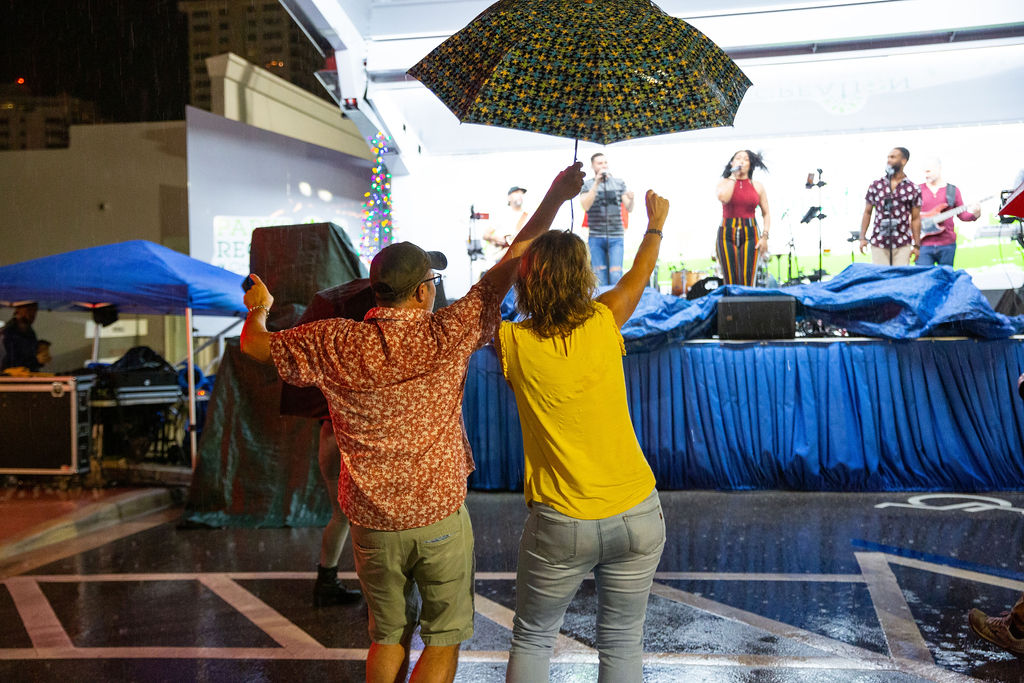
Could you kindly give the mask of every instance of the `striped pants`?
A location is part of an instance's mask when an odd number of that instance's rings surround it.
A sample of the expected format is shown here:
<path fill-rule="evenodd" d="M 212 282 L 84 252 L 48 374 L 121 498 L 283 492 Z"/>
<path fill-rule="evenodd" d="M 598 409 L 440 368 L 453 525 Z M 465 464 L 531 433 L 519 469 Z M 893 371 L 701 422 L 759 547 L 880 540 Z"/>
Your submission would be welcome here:
<path fill-rule="evenodd" d="M 716 253 L 723 272 L 724 284 L 754 285 L 757 268 L 758 256 L 757 252 L 758 230 L 754 220 L 747 218 L 723 218 L 716 240 Z"/>

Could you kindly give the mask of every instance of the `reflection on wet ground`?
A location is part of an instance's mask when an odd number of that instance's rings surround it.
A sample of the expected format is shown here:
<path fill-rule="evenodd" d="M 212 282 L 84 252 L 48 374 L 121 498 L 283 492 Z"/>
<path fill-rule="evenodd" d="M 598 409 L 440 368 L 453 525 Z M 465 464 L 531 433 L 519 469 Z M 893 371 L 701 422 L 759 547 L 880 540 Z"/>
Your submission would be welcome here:
<path fill-rule="evenodd" d="M 973 605 L 993 614 L 1007 609 L 1024 589 L 1022 557 L 1024 493 L 1012 492 L 969 497 L 929 494 L 882 494 L 662 492 L 669 537 L 649 605 L 645 637 L 645 681 L 945 681 L 949 680 L 1024 681 L 1024 662 L 970 635 L 965 615 Z M 308 597 L 320 537 L 317 529 L 186 529 L 159 520 L 112 531 L 99 540 L 79 539 L 0 570 L 0 679 L 51 680 L 63 677 L 159 681 L 198 680 L 361 679 L 368 640 L 363 606 L 312 609 Z M 472 493 L 469 502 L 477 538 L 477 615 L 475 636 L 463 645 L 459 681 L 501 681 L 510 640 L 516 549 L 526 511 L 519 494 Z M 567 613 L 552 665 L 553 681 L 596 680 L 595 624 L 596 598 L 593 581 L 586 581 Z M 354 583 L 351 555 L 345 551 L 342 575 Z"/>

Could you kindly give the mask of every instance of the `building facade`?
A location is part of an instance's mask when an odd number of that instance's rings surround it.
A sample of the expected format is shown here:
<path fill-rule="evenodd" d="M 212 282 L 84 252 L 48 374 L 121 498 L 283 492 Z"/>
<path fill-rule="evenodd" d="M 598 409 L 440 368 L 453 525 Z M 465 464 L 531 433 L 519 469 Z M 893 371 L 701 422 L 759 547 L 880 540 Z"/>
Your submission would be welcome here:
<path fill-rule="evenodd" d="M 46 97 L 32 95 L 25 86 L 11 86 L 0 89 L 0 151 L 67 148 L 69 143 L 69 125 L 96 123 L 98 119 L 95 104 L 65 95 Z"/>
<path fill-rule="evenodd" d="M 323 58 L 281 5 L 273 0 L 182 0 L 177 7 L 188 16 L 190 103 L 196 107 L 211 111 L 211 87 L 206 65 L 206 58 L 225 53 L 233 53 L 318 96 L 326 98 L 326 94 L 313 73 L 323 65 Z"/>

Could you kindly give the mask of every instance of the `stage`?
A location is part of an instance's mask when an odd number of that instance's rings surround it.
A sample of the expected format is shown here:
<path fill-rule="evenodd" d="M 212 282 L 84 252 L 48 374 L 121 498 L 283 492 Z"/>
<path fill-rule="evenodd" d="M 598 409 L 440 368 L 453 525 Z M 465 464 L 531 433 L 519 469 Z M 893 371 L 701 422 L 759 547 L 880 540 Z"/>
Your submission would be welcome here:
<path fill-rule="evenodd" d="M 694 302 L 647 289 L 633 317 L 621 328 L 628 354 L 623 360 L 632 422 L 661 490 L 952 491 L 1024 490 L 1024 402 L 1017 397 L 1017 378 L 1024 370 L 1024 316 L 1009 318 L 994 311 L 966 273 L 948 268 L 885 268 L 858 263 L 826 282 L 772 290 L 725 286 Z M 213 526 L 306 526 L 326 523 L 330 511 L 316 462 L 317 421 L 279 414 L 280 382 L 274 369 L 243 356 L 236 340 L 229 340 L 217 376 L 186 513 L 190 521 Z M 477 465 L 468 485 L 479 490 L 519 490 L 522 486 L 522 437 L 513 394 L 503 379 L 494 349 L 486 346 L 475 353 L 468 367 L 463 406 L 464 423 Z M 796 321 L 837 336 L 742 342 L 716 340 L 718 303 L 728 296 L 788 296 L 796 300 Z M 510 298 L 502 305 L 505 319 L 515 318 Z"/>
<path fill-rule="evenodd" d="M 650 351 L 631 351 L 623 360 L 633 425 L 661 489 L 782 489 L 824 491 L 889 491 L 912 490 L 963 491 L 1024 489 L 1024 403 L 1017 396 L 1017 377 L 1024 371 L 1024 336 L 1005 339 L 931 338 L 912 340 L 833 338 L 754 342 L 686 341 Z M 474 354 L 468 370 L 463 412 L 478 470 L 469 478 L 472 488 L 490 490 L 522 488 L 522 439 L 514 398 L 504 379 L 494 350 L 488 346 Z"/>

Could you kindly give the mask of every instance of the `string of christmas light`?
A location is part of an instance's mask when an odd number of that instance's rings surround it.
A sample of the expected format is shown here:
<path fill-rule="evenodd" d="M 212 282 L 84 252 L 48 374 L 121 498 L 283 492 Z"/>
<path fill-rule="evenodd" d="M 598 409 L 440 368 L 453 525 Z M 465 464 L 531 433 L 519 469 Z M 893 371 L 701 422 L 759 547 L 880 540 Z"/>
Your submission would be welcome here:
<path fill-rule="evenodd" d="M 391 176 L 383 160 L 383 156 L 388 150 L 387 144 L 391 139 L 379 131 L 369 142 L 375 158 L 375 164 L 373 168 L 369 191 L 365 193 L 363 225 L 360 248 L 360 253 L 366 260 L 370 260 L 378 252 L 393 241 L 393 226 L 391 212 Z"/>

